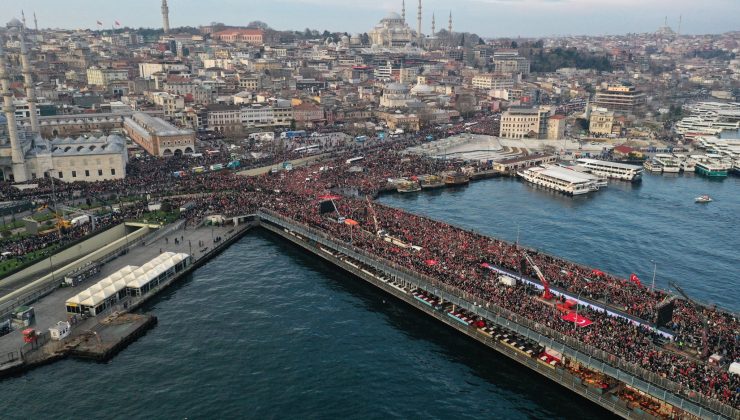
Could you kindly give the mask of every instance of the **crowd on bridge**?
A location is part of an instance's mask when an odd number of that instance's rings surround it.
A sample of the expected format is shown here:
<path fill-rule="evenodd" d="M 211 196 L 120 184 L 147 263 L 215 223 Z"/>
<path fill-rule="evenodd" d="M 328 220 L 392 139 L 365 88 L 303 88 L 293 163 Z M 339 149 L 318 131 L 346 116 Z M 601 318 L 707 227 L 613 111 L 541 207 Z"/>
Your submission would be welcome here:
<path fill-rule="evenodd" d="M 710 327 L 707 345 L 711 354 L 718 354 L 730 361 L 740 361 L 740 325 L 734 315 L 714 308 L 703 308 L 701 313 L 684 300 L 678 298 L 670 327 L 675 337 L 670 348 L 662 344 L 653 328 L 635 325 L 627 319 L 584 307 L 578 313 L 594 322 L 585 329 L 562 319 L 562 310 L 555 304 L 542 299 L 540 290 L 526 283 L 510 286 L 500 283 L 495 273 L 487 267 L 492 266 L 535 279 L 536 273 L 525 257 L 531 258 L 552 286 L 569 294 L 602 303 L 651 325 L 656 321 L 656 308 L 667 296 L 665 291 L 649 289 L 635 282 L 569 261 L 393 208 L 370 202 L 365 196 L 374 196 L 388 185 L 388 179 L 457 170 L 463 163 L 440 161 L 402 153 L 403 149 L 424 140 L 426 132 L 393 142 L 373 140 L 362 144 L 352 144 L 325 150 L 329 157 L 317 163 L 253 177 L 239 176 L 229 170 L 175 178 L 171 174 L 205 162 L 191 157 L 132 160 L 126 180 L 83 184 L 56 184 L 55 192 L 57 200 L 72 200 L 88 197 L 118 198 L 150 195 L 150 199 L 165 200 L 175 207 L 191 204 L 180 216 L 194 225 L 208 215 L 237 216 L 256 212 L 260 208 L 271 209 L 397 265 L 413 270 L 552 330 L 610 354 L 614 361 L 622 360 L 679 384 L 686 393 L 698 393 L 740 408 L 740 378 L 707 363 L 699 355 L 702 351 L 703 316 L 708 318 Z M 0 193 L 10 199 L 47 196 L 52 192 L 49 180 L 39 180 L 37 189 L 19 191 L 5 184 L 0 185 Z M 121 206 L 121 217 L 130 217 L 143 211 L 142 203 Z M 34 249 L 33 241 L 18 244 L 18 253 Z M 214 161 L 229 159 L 227 151 L 222 150 L 220 155 L 206 157 Z M 332 211 L 321 213 L 321 201 L 331 203 Z M 243 167 L 257 166 L 268 161 L 257 160 L 244 163 Z M 342 223 L 347 218 L 355 220 L 357 225 Z M 361 156 L 363 160 L 347 163 L 349 159 Z M 281 162 L 274 155 L 271 163 Z M 454 130 L 466 130 L 462 125 Z"/>

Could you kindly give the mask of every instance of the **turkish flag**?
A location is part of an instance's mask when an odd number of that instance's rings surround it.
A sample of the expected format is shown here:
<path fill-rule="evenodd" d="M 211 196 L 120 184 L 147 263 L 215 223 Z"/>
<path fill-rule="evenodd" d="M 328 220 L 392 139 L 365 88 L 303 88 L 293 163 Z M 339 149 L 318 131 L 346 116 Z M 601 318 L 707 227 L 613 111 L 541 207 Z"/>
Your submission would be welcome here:
<path fill-rule="evenodd" d="M 641 287 L 641 282 L 637 275 L 633 273 L 630 276 L 630 281 Z"/>
<path fill-rule="evenodd" d="M 587 327 L 594 322 L 582 316 L 578 315 L 574 312 L 572 312 L 567 314 L 562 317 L 563 320 L 577 324 L 580 328 Z"/>

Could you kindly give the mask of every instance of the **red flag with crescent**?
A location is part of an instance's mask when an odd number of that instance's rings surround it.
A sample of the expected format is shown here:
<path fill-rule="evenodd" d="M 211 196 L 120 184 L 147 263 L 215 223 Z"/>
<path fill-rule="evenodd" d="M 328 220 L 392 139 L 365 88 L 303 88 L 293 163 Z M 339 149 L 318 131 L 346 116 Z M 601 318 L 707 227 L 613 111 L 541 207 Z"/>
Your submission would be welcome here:
<path fill-rule="evenodd" d="M 630 281 L 641 287 L 641 282 L 637 275 L 634 273 L 633 272 L 630 276 Z"/>
<path fill-rule="evenodd" d="M 589 319 L 575 313 L 574 311 L 563 316 L 562 319 L 569 322 L 575 323 L 578 327 L 583 328 L 589 326 L 594 322 Z"/>

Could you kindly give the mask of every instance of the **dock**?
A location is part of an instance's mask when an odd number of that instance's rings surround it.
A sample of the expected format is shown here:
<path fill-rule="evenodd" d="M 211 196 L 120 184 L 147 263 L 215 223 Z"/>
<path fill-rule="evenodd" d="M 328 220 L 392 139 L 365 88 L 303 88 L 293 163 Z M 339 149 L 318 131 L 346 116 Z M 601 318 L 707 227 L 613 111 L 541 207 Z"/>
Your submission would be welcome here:
<path fill-rule="evenodd" d="M 36 323 L 32 327 L 38 330 L 38 334 L 33 342 L 25 343 L 21 340 L 21 331 L 17 330 L 0 338 L 0 378 L 19 374 L 34 368 L 68 357 L 104 362 L 110 359 L 157 324 L 157 316 L 135 312 L 166 288 L 176 283 L 220 253 L 256 226 L 252 216 L 244 216 L 238 225 L 229 224 L 217 227 L 202 227 L 186 230 L 176 226 L 174 230 L 154 233 L 139 245 L 106 264 L 98 277 L 102 278 L 126 265 L 139 264 L 165 251 L 188 252 L 192 257 L 192 263 L 179 272 L 163 281 L 148 293 L 139 297 L 127 297 L 97 316 L 89 317 L 70 317 L 64 310 L 64 303 L 67 299 L 94 284 L 96 280 L 89 280 L 77 287 L 59 287 L 42 295 L 33 305 L 36 312 Z M 52 340 L 46 327 L 53 326 L 58 320 L 71 320 L 71 333 L 61 340 Z M 175 243 L 174 236 L 182 239 Z"/>

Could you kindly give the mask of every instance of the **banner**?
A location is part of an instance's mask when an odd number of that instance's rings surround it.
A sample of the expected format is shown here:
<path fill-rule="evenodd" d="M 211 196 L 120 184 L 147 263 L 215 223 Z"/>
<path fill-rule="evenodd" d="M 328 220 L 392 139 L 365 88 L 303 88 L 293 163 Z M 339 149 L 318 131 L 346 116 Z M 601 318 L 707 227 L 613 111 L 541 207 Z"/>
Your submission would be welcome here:
<path fill-rule="evenodd" d="M 574 311 L 563 316 L 562 319 L 569 322 L 577 324 L 580 328 L 586 327 L 592 324 L 593 322 L 587 318 L 577 314 Z"/>

